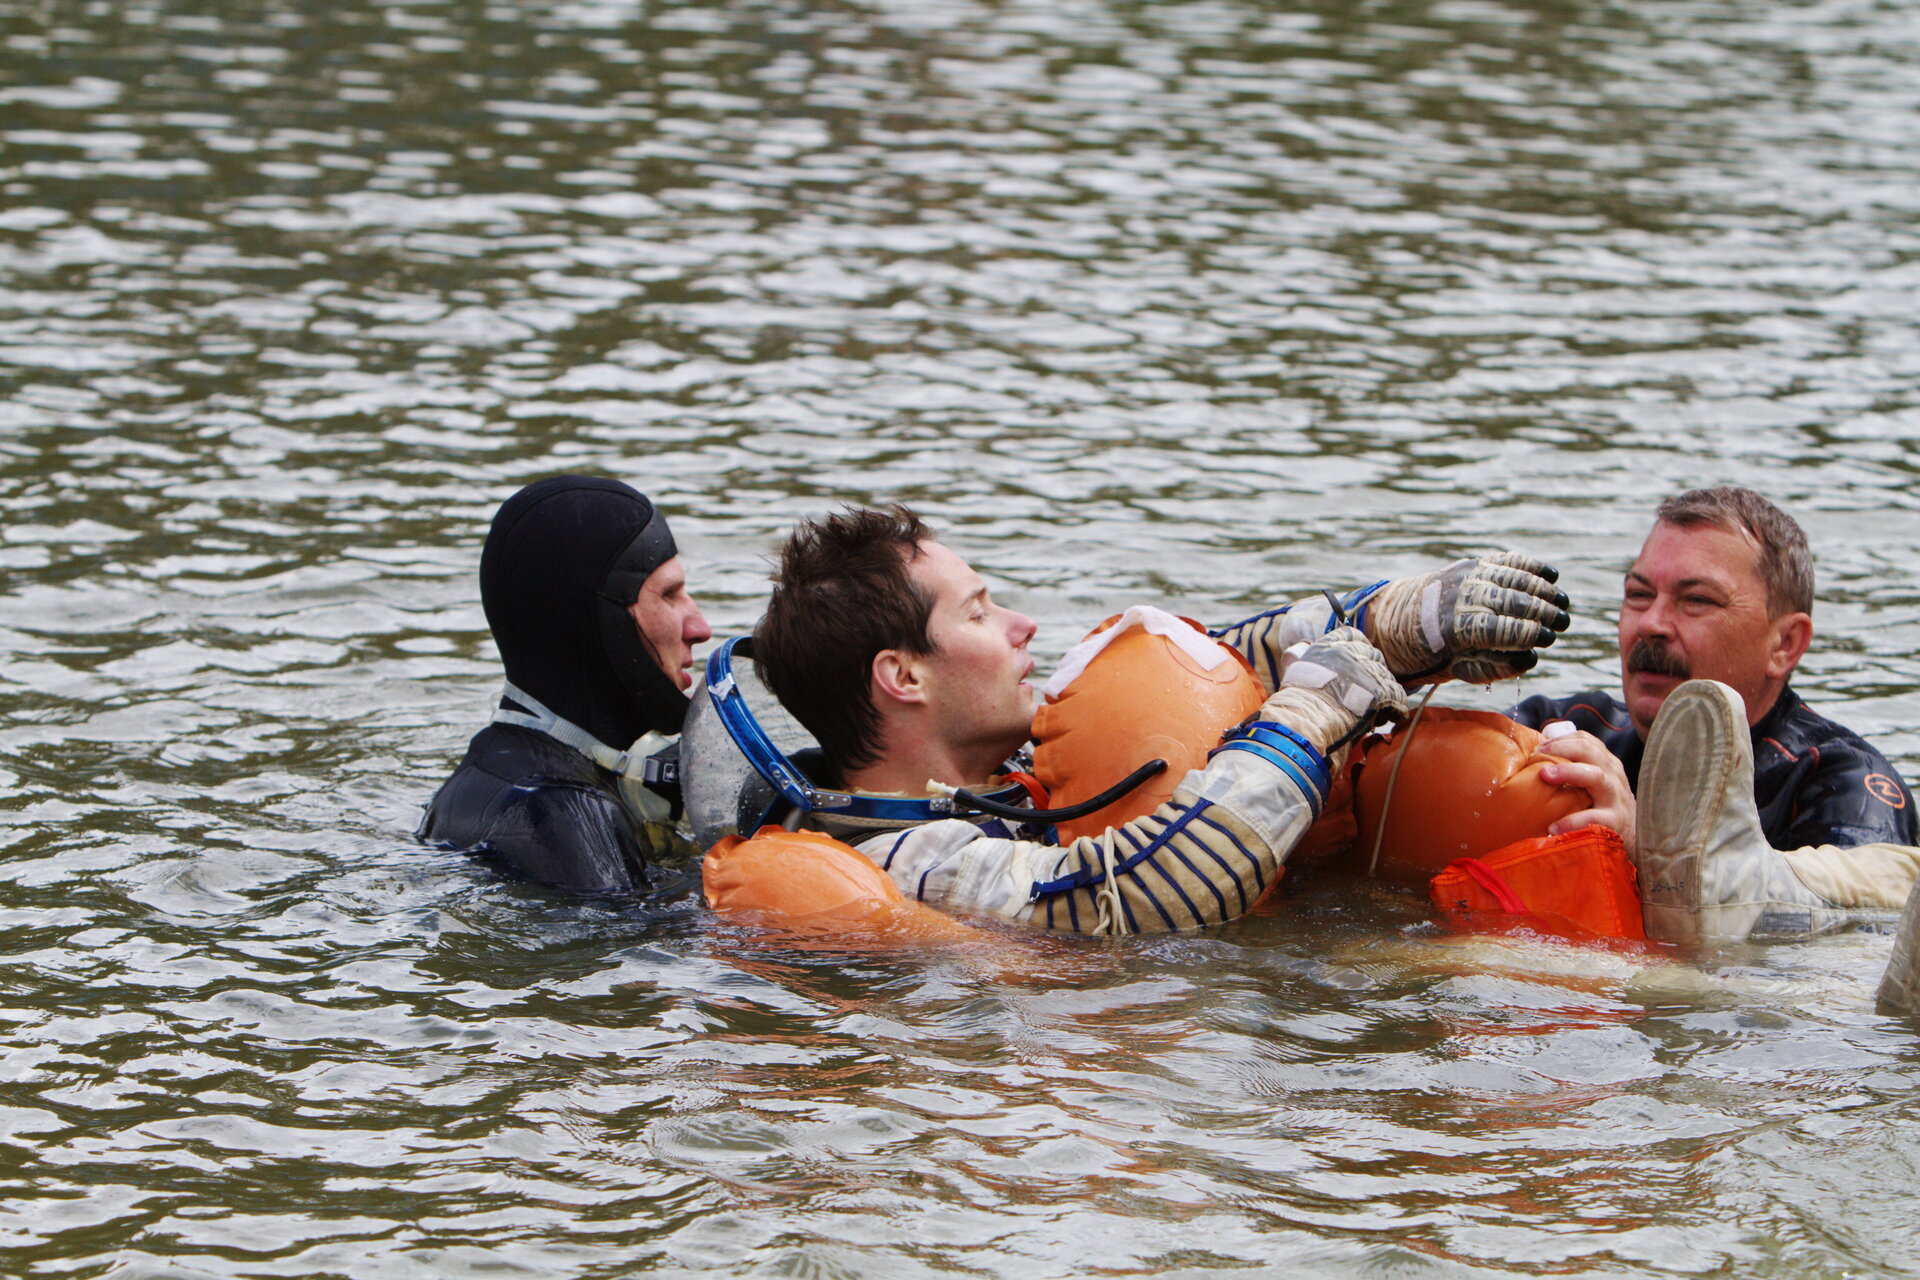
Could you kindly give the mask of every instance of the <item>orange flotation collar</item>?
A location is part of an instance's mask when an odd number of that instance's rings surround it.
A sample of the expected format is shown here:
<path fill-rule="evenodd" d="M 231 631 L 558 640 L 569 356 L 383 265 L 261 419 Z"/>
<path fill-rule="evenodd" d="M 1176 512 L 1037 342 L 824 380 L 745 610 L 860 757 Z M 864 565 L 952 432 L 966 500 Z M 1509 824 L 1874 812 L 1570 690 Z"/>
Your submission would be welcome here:
<path fill-rule="evenodd" d="M 1170 639 L 1134 625 L 1107 645 L 1059 694 L 1050 696 L 1034 717 L 1034 773 L 1049 792 L 1051 806 L 1063 808 L 1095 796 L 1153 757 L 1167 760 L 1168 767 L 1093 814 L 1056 824 L 1062 842 L 1095 835 L 1148 813 L 1167 800 L 1186 773 L 1205 764 L 1208 752 L 1219 743 L 1222 733 L 1256 713 L 1266 694 L 1246 659 L 1228 645 L 1219 646 L 1232 658 L 1207 671 Z M 1118 614 L 1088 632 L 1090 639 L 1118 622 Z M 1205 635 L 1202 625 L 1184 617 L 1180 620 Z"/>
<path fill-rule="evenodd" d="M 1527 838 L 1544 836 L 1552 823 L 1591 805 L 1586 791 L 1547 783 L 1538 776 L 1548 762 L 1532 755 L 1542 735 L 1498 713 L 1430 706 L 1413 727 L 1367 745 L 1354 788 L 1358 833 L 1353 856 L 1381 878 L 1419 886 L 1456 859 L 1479 856 Z"/>
<path fill-rule="evenodd" d="M 727 835 L 706 852 L 702 865 L 703 892 L 708 907 L 732 919 L 810 936 L 864 934 L 914 941 L 958 941 L 980 937 L 980 932 L 922 903 L 907 899 L 888 875 L 853 847 L 823 834 L 764 826 L 750 838 Z"/>

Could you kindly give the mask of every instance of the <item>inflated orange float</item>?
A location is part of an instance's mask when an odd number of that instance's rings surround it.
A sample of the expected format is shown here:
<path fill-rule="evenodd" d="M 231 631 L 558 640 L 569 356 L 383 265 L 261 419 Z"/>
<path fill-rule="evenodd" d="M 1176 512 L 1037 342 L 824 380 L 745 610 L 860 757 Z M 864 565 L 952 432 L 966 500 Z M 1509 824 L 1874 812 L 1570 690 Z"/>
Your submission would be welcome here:
<path fill-rule="evenodd" d="M 1333 774 L 1331 785 L 1320 815 L 1294 847 L 1289 857 L 1289 864 L 1319 862 L 1349 854 L 1358 840 L 1358 831 L 1354 800 L 1353 769 L 1349 767 Z"/>
<path fill-rule="evenodd" d="M 1090 815 L 1056 823 L 1062 842 L 1100 833 L 1148 813 L 1166 801 L 1185 774 L 1202 766 L 1224 732 L 1258 711 L 1266 693 L 1243 655 L 1210 637 L 1198 623 L 1154 610 L 1153 627 L 1133 619 L 1150 611 L 1132 610 L 1095 626 L 1082 645 L 1129 620 L 1057 693 L 1050 692 L 1034 719 L 1034 773 L 1049 793 L 1049 807 L 1064 808 L 1095 797 L 1151 758 L 1165 759 L 1168 767 Z M 1190 628 L 1193 635 L 1177 635 L 1174 627 Z"/>
<path fill-rule="evenodd" d="M 1350 855 L 1359 867 L 1384 879 L 1421 887 L 1455 859 L 1482 855 L 1526 838 L 1545 836 L 1549 825 L 1592 804 L 1585 790 L 1546 783 L 1538 776 L 1548 762 L 1532 755 L 1542 735 L 1501 714 L 1464 709 L 1428 707 L 1413 726 L 1367 746 L 1354 788 L 1358 836 Z"/>
<path fill-rule="evenodd" d="M 708 907 L 731 918 L 810 936 L 860 934 L 906 941 L 962 941 L 982 937 L 980 932 L 924 904 L 906 898 L 888 875 L 855 849 L 824 834 L 766 826 L 748 840 L 734 834 L 723 838 L 707 851 L 702 864 L 703 891 Z"/>

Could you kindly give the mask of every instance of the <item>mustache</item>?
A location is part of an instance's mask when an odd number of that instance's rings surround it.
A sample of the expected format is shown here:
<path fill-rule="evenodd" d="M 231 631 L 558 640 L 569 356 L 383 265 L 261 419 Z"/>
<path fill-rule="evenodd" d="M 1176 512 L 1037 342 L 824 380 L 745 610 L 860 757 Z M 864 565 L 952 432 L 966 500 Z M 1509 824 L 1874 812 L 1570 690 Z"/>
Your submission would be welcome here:
<path fill-rule="evenodd" d="M 1629 653 L 1627 662 L 1628 672 L 1643 672 L 1685 680 L 1691 678 L 1690 666 L 1684 659 L 1674 652 L 1664 640 L 1656 637 L 1644 637 L 1635 643 Z"/>

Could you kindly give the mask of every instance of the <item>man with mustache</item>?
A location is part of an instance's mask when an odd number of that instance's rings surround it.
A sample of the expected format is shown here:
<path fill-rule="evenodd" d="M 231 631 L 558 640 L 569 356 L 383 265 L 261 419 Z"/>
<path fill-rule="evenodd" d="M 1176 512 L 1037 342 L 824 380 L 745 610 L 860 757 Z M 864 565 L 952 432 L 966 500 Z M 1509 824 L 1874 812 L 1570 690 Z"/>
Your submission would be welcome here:
<path fill-rule="evenodd" d="M 1541 773 L 1546 781 L 1586 789 L 1594 804 L 1554 825 L 1555 834 L 1599 823 L 1620 832 L 1640 863 L 1643 895 L 1651 906 L 1672 895 L 1694 919 L 1667 930 L 1692 936 L 1744 936 L 1760 932 L 1810 932 L 1840 920 L 1807 910 L 1815 904 L 1897 909 L 1920 861 L 1911 848 L 1917 841 L 1914 796 L 1889 762 L 1860 736 L 1810 710 L 1788 683 L 1812 638 L 1813 571 L 1805 536 L 1795 520 L 1749 488 L 1720 487 L 1685 492 L 1660 504 L 1653 528 L 1626 576 L 1618 630 L 1622 662 L 1622 698 L 1598 690 L 1557 699 L 1536 695 L 1513 709 L 1513 718 L 1536 728 L 1552 720 L 1570 721 L 1580 732 L 1560 737 L 1542 750 L 1560 760 Z M 1784 868 L 1792 872 L 1776 897 L 1795 899 L 1799 887 L 1816 886 L 1801 900 L 1719 917 L 1694 880 L 1680 886 L 1658 868 L 1666 855 L 1636 840 L 1642 762 L 1649 731 L 1670 694 L 1688 680 L 1717 681 L 1735 695 L 1751 737 L 1753 822 L 1735 823 L 1743 834 L 1720 837 L 1712 857 L 1773 871 L 1744 878 L 1750 884 Z M 1664 754 L 1661 771 L 1710 770 L 1730 748 L 1723 742 L 1702 747 L 1697 759 L 1678 751 Z M 1690 788 L 1668 775 L 1664 792 L 1681 800 Z M 1712 789 L 1704 771 L 1695 790 Z"/>

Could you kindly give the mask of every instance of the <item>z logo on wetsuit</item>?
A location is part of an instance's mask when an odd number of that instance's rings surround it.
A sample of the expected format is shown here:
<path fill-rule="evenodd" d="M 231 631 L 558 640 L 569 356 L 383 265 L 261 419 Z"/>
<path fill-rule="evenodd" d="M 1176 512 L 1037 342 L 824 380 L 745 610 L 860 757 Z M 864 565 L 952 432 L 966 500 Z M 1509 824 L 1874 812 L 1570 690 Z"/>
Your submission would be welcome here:
<path fill-rule="evenodd" d="M 1899 784 L 1885 774 L 1875 773 L 1866 776 L 1864 780 L 1865 789 L 1877 799 L 1895 809 L 1902 809 L 1906 807 L 1906 801 Z"/>

